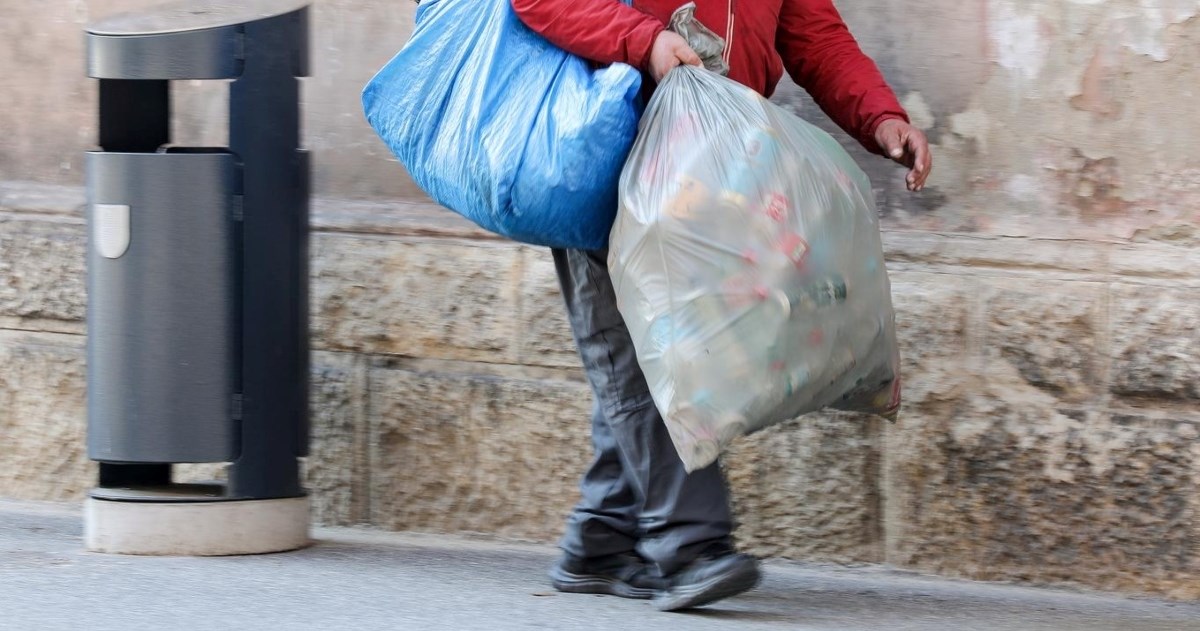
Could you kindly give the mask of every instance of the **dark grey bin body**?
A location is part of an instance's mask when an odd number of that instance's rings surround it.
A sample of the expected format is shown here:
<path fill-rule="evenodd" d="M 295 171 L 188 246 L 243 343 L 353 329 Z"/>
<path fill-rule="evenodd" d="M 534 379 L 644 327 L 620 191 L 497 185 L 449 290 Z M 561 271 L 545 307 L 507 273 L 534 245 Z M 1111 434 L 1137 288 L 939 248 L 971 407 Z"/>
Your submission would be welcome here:
<path fill-rule="evenodd" d="M 193 0 L 105 20 L 88 28 L 88 73 L 100 81 L 100 150 L 88 153 L 88 451 L 100 464 L 100 483 L 93 496 L 140 501 L 198 501 L 281 498 L 303 495 L 297 459 L 308 454 L 308 158 L 299 147 L 299 77 L 307 74 L 308 10 L 306 3 L 290 0 L 229 2 Z M 170 143 L 170 80 L 230 79 L 230 146 L 215 148 L 174 147 Z M 171 483 L 172 463 L 230 462 L 228 484 L 190 487 Z"/>
<path fill-rule="evenodd" d="M 98 207 L 110 215 L 128 213 L 128 248 L 118 259 L 102 254 L 102 243 L 89 245 L 89 456 L 100 461 L 174 463 L 234 461 L 238 448 L 231 407 L 240 393 L 237 375 L 238 251 L 233 211 L 237 164 L 233 153 L 173 154 L 97 153 L 88 154 L 87 168 L 91 198 L 88 221 L 94 226 L 105 217 L 96 217 Z M 101 237 L 98 228 L 91 230 L 93 241 Z M 121 233 L 122 225 L 109 228 Z"/>

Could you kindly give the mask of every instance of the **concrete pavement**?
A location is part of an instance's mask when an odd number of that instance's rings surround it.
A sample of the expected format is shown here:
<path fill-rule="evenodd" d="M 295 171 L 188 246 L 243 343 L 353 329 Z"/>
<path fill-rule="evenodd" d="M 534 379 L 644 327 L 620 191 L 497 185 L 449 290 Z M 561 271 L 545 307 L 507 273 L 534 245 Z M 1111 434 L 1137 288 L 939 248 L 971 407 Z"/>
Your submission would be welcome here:
<path fill-rule="evenodd" d="M 657 613 L 648 603 L 605 597 L 556 594 L 546 586 L 542 575 L 556 553 L 549 547 L 343 529 L 316 529 L 317 545 L 296 553 L 236 558 L 147 558 L 98 555 L 82 551 L 80 514 L 75 506 L 0 502 L 0 629 L 27 630 L 351 629 L 430 630 L 607 629 L 625 631 L 685 628 L 689 631 L 745 629 L 936 631 L 1200 631 L 1200 605 L 1123 598 L 1112 595 L 944 580 L 877 568 L 855 569 L 775 562 L 767 564 L 765 583 L 755 592 L 688 614 Z"/>

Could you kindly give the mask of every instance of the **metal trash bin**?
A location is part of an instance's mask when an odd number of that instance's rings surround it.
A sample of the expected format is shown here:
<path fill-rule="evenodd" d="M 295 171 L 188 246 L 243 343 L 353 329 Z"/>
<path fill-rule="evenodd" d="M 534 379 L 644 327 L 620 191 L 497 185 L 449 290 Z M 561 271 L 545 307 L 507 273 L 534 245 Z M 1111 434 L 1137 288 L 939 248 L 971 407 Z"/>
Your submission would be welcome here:
<path fill-rule="evenodd" d="M 99 79 L 99 150 L 87 153 L 88 223 L 88 454 L 100 464 L 99 485 L 91 492 L 87 512 L 89 549 L 137 553 L 234 554 L 297 548 L 308 540 L 307 500 L 298 471 L 308 444 L 308 230 L 309 160 L 300 146 L 299 79 L 308 74 L 308 1 L 289 0 L 191 0 L 113 17 L 90 25 L 86 31 L 88 76 Z M 172 80 L 229 80 L 229 143 L 227 147 L 181 147 L 170 144 Z M 229 463 L 226 483 L 178 484 L 171 480 L 174 463 Z M 262 522 L 264 533 L 240 532 L 221 540 L 221 521 Z M 195 527 L 211 519 L 212 528 Z"/>

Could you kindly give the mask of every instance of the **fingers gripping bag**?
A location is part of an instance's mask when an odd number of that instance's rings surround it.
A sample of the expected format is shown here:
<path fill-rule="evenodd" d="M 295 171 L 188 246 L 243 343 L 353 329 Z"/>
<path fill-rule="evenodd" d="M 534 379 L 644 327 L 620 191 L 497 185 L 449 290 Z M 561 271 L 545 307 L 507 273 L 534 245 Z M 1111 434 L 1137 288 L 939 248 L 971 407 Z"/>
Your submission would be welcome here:
<path fill-rule="evenodd" d="M 734 438 L 827 407 L 893 417 L 900 404 L 899 360 L 889 282 L 884 265 L 880 231 L 869 179 L 833 138 L 743 86 L 704 69 L 684 66 L 670 72 L 653 96 L 620 180 L 620 206 L 610 239 L 609 265 L 618 301 L 653 396 L 688 471 L 711 464 Z"/>
<path fill-rule="evenodd" d="M 364 88 L 362 99 L 367 120 L 429 197 L 488 230 L 524 243 L 555 247 L 595 249 L 605 247 L 616 210 L 617 180 L 638 128 L 641 73 L 624 63 L 595 69 L 588 62 L 556 47 L 520 22 L 508 0 L 423 0 L 417 9 L 415 29 L 409 42 Z"/>

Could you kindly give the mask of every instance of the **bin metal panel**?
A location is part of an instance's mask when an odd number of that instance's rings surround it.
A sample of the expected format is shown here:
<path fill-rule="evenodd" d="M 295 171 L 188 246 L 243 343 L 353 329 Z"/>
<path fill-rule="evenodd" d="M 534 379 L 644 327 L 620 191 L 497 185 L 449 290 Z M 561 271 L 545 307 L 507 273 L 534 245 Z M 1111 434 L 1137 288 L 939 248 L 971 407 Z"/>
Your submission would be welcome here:
<path fill-rule="evenodd" d="M 168 35 L 151 35 L 139 37 L 126 37 L 93 35 L 88 38 L 88 76 L 99 79 L 149 80 L 230 79 L 238 77 L 242 71 L 242 63 L 240 58 L 241 34 L 235 27 Z"/>
<path fill-rule="evenodd" d="M 161 5 L 111 16 L 88 25 L 88 32 L 97 35 L 122 37 L 127 36 L 166 35 L 238 26 L 304 10 L 311 4 L 311 0 L 176 0 Z"/>
<path fill-rule="evenodd" d="M 87 158 L 89 243 L 88 368 L 89 457 L 102 462 L 145 463 L 229 462 L 238 457 L 238 423 L 234 421 L 240 386 L 238 324 L 240 285 L 237 273 L 240 231 L 235 215 L 239 182 L 236 156 L 226 152 L 192 153 L 91 153 Z"/>

